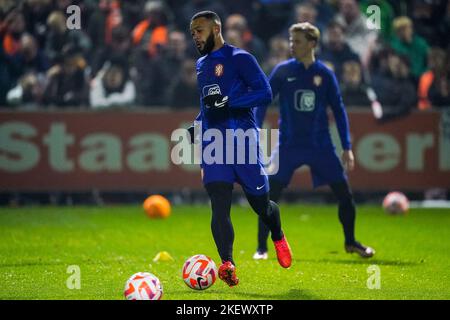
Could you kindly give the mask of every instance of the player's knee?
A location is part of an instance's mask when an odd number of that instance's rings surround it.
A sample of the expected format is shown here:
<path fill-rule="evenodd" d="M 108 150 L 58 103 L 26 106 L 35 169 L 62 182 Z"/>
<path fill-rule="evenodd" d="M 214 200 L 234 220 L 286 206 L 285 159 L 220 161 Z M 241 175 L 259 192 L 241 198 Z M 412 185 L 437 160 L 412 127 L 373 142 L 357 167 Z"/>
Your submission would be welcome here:
<path fill-rule="evenodd" d="M 338 201 L 339 205 L 347 207 L 352 206 L 354 206 L 354 199 L 350 187 L 346 181 L 342 181 L 344 182 L 333 183 L 335 184 L 330 185 L 332 190 L 336 197 Z"/>
<path fill-rule="evenodd" d="M 355 210 L 355 204 L 353 196 L 349 193 L 348 195 L 342 196 L 338 199 L 339 207 L 346 211 Z"/>
<path fill-rule="evenodd" d="M 283 188 L 284 190 L 284 185 L 280 182 L 279 181 L 272 178 L 269 179 L 270 185 L 270 199 L 277 202 L 279 199 L 281 195 Z"/>
<path fill-rule="evenodd" d="M 259 215 L 265 214 L 268 212 L 269 208 L 269 197 L 267 193 L 263 195 L 253 195 L 247 194 L 247 198 L 253 210 Z"/>
<path fill-rule="evenodd" d="M 271 200 L 270 203 L 270 213 L 272 214 L 276 214 L 278 213 L 279 215 L 279 207 L 276 202 L 275 202 Z"/>
<path fill-rule="evenodd" d="M 222 229 L 224 226 L 228 226 L 232 222 L 229 220 L 229 216 L 220 212 L 215 212 L 213 211 L 212 213 L 210 225 L 211 230 L 213 234 L 220 234 Z"/>

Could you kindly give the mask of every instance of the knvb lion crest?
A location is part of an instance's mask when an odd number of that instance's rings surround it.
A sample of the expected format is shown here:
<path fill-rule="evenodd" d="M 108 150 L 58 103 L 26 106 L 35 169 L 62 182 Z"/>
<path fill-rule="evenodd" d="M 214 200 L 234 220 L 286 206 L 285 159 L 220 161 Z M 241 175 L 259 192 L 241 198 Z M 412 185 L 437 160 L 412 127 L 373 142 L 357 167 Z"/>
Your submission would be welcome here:
<path fill-rule="evenodd" d="M 221 77 L 223 74 L 224 70 L 224 66 L 221 64 L 217 64 L 215 67 L 215 76 L 217 77 Z"/>
<path fill-rule="evenodd" d="M 316 75 L 315 77 L 314 75 L 313 82 L 315 85 L 315 86 L 319 87 L 322 83 L 322 77 L 318 75 Z"/>

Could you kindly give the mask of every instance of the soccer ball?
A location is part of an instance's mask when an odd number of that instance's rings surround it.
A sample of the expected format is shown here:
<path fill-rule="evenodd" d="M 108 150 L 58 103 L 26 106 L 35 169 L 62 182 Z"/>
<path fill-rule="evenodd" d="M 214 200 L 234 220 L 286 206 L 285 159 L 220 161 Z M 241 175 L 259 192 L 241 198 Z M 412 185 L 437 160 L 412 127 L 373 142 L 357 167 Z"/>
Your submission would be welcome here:
<path fill-rule="evenodd" d="M 140 272 L 131 276 L 126 283 L 124 291 L 124 295 L 127 300 L 160 300 L 163 293 L 163 289 L 159 279 L 154 275 L 150 273 L 144 272 Z"/>
<path fill-rule="evenodd" d="M 208 288 L 213 285 L 216 279 L 217 273 L 217 268 L 215 264 L 212 259 L 202 254 L 198 254 L 193 256 L 186 260 L 183 266 L 182 273 L 183 279 L 187 286 L 193 289 L 198 290 L 204 290 Z"/>
<path fill-rule="evenodd" d="M 143 203 L 143 207 L 147 215 L 151 218 L 166 218 L 170 215 L 171 211 L 171 206 L 169 201 L 164 197 L 160 195 L 152 195 L 147 198 Z"/>
<path fill-rule="evenodd" d="M 409 209 L 409 201 L 408 199 L 403 193 L 399 192 L 391 192 L 386 195 L 386 196 L 383 201 L 383 207 L 386 212 L 390 214 L 406 214 Z"/>

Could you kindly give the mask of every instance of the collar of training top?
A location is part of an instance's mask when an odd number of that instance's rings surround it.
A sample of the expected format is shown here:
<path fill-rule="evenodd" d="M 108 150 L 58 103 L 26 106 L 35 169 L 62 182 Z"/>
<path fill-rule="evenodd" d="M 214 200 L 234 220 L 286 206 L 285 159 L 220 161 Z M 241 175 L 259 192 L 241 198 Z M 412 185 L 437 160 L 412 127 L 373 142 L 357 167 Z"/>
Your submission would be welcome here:
<path fill-rule="evenodd" d="M 225 44 L 219 49 L 208 54 L 207 56 L 210 57 L 216 58 L 225 57 L 225 50 L 230 47 L 227 43 L 223 43 Z"/>

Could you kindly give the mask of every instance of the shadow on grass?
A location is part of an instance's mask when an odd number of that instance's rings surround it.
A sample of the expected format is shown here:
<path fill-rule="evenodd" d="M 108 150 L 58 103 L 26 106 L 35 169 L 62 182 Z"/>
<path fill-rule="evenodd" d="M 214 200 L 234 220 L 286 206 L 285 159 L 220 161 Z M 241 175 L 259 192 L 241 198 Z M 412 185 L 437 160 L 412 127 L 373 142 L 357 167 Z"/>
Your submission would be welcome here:
<path fill-rule="evenodd" d="M 236 295 L 241 296 L 241 295 L 247 297 L 245 298 L 254 299 L 261 299 L 284 300 L 315 300 L 320 299 L 316 296 L 315 296 L 308 291 L 306 290 L 294 289 L 290 289 L 289 291 L 283 294 L 272 294 L 250 293 L 235 293 Z"/>
<path fill-rule="evenodd" d="M 273 294 L 268 294 L 253 292 L 237 292 L 232 289 L 230 291 L 224 290 L 216 290 L 208 290 L 207 295 L 203 292 L 198 292 L 200 297 L 203 299 L 210 299 L 209 295 L 220 295 L 221 299 L 226 300 L 235 300 L 240 298 L 238 297 L 242 297 L 242 300 L 306 300 L 316 300 L 320 299 L 319 297 L 314 295 L 310 292 L 306 290 L 294 289 L 290 289 L 287 293 Z M 170 294 L 185 294 L 187 291 L 177 290 L 173 290 Z M 188 300 L 199 300 L 194 297 Z"/>

